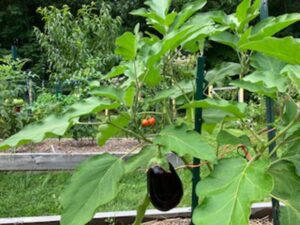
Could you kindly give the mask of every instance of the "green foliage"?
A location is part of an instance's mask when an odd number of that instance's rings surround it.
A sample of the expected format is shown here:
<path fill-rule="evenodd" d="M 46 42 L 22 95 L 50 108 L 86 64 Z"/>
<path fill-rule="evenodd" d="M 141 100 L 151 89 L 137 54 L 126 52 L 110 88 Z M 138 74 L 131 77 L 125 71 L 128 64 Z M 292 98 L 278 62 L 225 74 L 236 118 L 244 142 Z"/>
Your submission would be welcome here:
<path fill-rule="evenodd" d="M 65 4 L 61 10 L 53 6 L 37 9 L 42 16 L 45 22 L 44 31 L 40 31 L 37 27 L 35 30 L 35 34 L 40 44 L 46 53 L 53 79 L 68 82 L 76 80 L 81 82 L 83 86 L 87 86 L 86 80 L 101 76 L 101 74 L 107 71 L 116 63 L 117 59 L 113 53 L 114 49 L 114 41 L 119 32 L 120 18 L 112 18 L 110 14 L 110 7 L 106 4 L 102 4 L 100 10 L 93 2 L 87 5 L 84 5 L 78 10 L 76 15 L 72 15 L 70 7 Z"/>
<path fill-rule="evenodd" d="M 107 101 L 101 101 L 95 97 L 91 97 L 83 101 L 75 103 L 62 114 L 60 115 L 51 115 L 45 118 L 41 121 L 36 122 L 31 124 L 27 126 L 22 130 L 16 134 L 10 137 L 0 144 L 0 149 L 6 149 L 10 147 L 14 147 L 32 142 L 38 143 L 47 138 L 55 137 L 64 135 L 68 129 L 78 122 L 79 117 L 93 112 L 97 112 L 101 111 L 105 109 L 109 109 L 116 108 L 118 104 Z"/>
<path fill-rule="evenodd" d="M 295 102 L 290 104 L 280 104 L 292 99 L 288 92 L 289 85 L 297 80 L 299 59 L 299 40 L 292 37 L 277 38 L 272 36 L 288 26 L 298 21 L 299 14 L 287 15 L 267 20 L 255 26 L 255 20 L 259 14 L 261 1 L 243 0 L 238 4 L 234 13 L 229 15 L 224 12 L 216 12 L 198 13 L 207 2 L 201 1 L 191 3 L 178 12 L 171 9 L 171 1 L 148 0 L 145 8 L 134 10 L 132 14 L 145 17 L 148 25 L 154 32 L 142 32 L 137 24 L 132 32 L 126 32 L 116 40 L 116 53 L 121 57 L 119 65 L 111 70 L 107 75 L 90 83 L 90 97 L 85 101 L 75 103 L 59 117 L 52 115 L 44 119 L 42 124 L 37 123 L 29 126 L 22 131 L 0 144 L 0 149 L 17 146 L 31 141 L 36 142 L 55 135 L 62 135 L 72 126 L 80 123 L 80 116 L 93 114 L 99 121 L 98 143 L 102 145 L 110 138 L 121 133 L 135 138 L 140 142 L 141 152 L 126 161 L 107 154 L 92 159 L 83 164 L 74 175 L 72 180 L 62 197 L 63 208 L 62 225 L 85 224 L 91 219 L 97 208 L 117 197 L 119 180 L 128 172 L 147 167 L 143 162 L 166 164 L 166 154 L 174 152 L 181 157 L 196 157 L 202 159 L 203 163 L 193 166 L 208 166 L 208 176 L 197 184 L 197 193 L 202 200 L 193 215 L 194 224 L 239 224 L 244 225 L 248 224 L 251 204 L 271 196 L 287 204 L 282 220 L 294 219 L 298 223 L 299 208 L 290 196 L 298 195 L 298 189 L 290 189 L 291 195 L 286 196 L 280 183 L 283 167 L 277 172 L 272 171 L 273 166 L 287 162 L 296 169 L 285 174 L 286 181 L 297 185 L 300 179 L 298 161 L 298 147 L 289 147 L 299 143 L 300 123 L 299 105 Z M 212 83 L 219 82 L 230 77 L 238 79 L 231 82 L 237 86 L 252 91 L 254 96 L 267 95 L 278 101 L 277 110 L 285 116 L 272 124 L 277 134 L 271 141 L 263 135 L 265 131 L 251 123 L 248 103 L 224 100 L 219 96 L 198 101 L 194 99 L 194 75 L 180 75 L 177 69 L 187 66 L 189 74 L 195 72 L 195 61 L 190 65 L 176 67 L 177 60 L 182 52 L 204 54 L 206 40 L 228 46 L 236 53 L 237 58 L 222 63 L 208 72 L 207 80 Z M 192 130 L 191 122 L 195 122 L 195 113 L 196 109 L 203 109 L 203 129 L 212 133 L 217 126 L 217 144 L 212 147 L 204 137 Z M 155 116 L 157 123 L 153 126 L 143 127 L 140 120 Z M 146 205 L 140 205 L 137 218 L 142 218 Z M 270 154 L 267 149 L 277 141 L 279 145 Z M 100 118 L 94 115 L 108 109 L 112 109 Z M 71 16 L 67 7 L 62 10 L 66 17 Z M 240 148 L 243 155 L 238 157 L 231 152 L 239 152 Z M 231 129 L 233 125 L 242 129 L 237 132 Z M 179 118 L 177 113 L 180 109 L 185 117 Z M 274 156 L 276 161 L 271 162 Z M 293 115 L 287 116 L 286 112 Z"/>
<path fill-rule="evenodd" d="M 297 175 L 295 172 L 295 167 L 289 162 L 285 161 L 273 164 L 270 169 L 270 172 L 274 178 L 275 184 L 274 189 L 272 193 L 276 199 L 279 199 L 286 207 L 281 207 L 280 216 L 280 220 L 282 224 L 286 225 L 290 225 L 295 224 L 296 221 L 300 221 L 300 211 L 299 198 L 300 188 L 299 190 L 300 185 L 299 174 Z"/>
<path fill-rule="evenodd" d="M 171 150 L 176 153 L 180 156 L 184 156 L 185 155 L 190 154 L 198 158 L 205 160 L 214 161 L 215 159 L 215 153 L 213 148 L 195 131 L 189 131 L 186 126 L 173 127 L 169 126 L 171 127 L 167 127 L 161 131 L 155 141 L 159 145 L 163 146 L 162 151 L 167 153 Z"/>
<path fill-rule="evenodd" d="M 105 155 L 93 157 L 80 166 L 78 173 L 75 173 L 67 190 L 61 197 L 62 207 L 70 209 L 64 216 L 61 221 L 61 225 L 68 224 L 86 224 L 95 213 L 96 208 L 112 200 L 116 197 L 118 190 L 118 185 L 124 173 L 124 162 L 117 157 L 107 154 L 103 154 Z M 73 199 L 75 195 L 80 204 L 74 204 Z M 78 190 L 78 185 L 80 185 L 80 190 Z M 76 216 L 74 218 L 74 212 L 76 212 Z"/>
<path fill-rule="evenodd" d="M 62 113 L 64 109 L 79 100 L 78 96 L 72 95 L 57 95 L 46 92 L 47 91 L 43 89 L 36 99 L 30 107 L 31 112 L 32 110 L 32 115 L 34 118 L 34 120 L 39 120 L 54 113 L 54 114 L 58 114 Z"/>
<path fill-rule="evenodd" d="M 252 163 L 248 163 L 243 159 L 230 158 L 221 160 L 214 170 L 211 175 L 197 185 L 197 195 L 201 198 L 202 202 L 195 211 L 193 218 L 194 223 L 198 225 L 206 224 L 227 225 L 234 224 L 247 225 L 249 222 L 251 203 L 258 201 L 262 201 L 269 194 L 273 187 L 273 178 L 265 172 L 268 166 L 268 162 L 264 161 L 259 161 Z"/>
<path fill-rule="evenodd" d="M 20 130 L 28 121 L 28 114 L 21 108 L 26 105 L 24 96 L 27 91 L 27 82 L 32 79 L 34 75 L 30 73 L 22 71 L 22 68 L 27 61 L 28 60 L 21 60 L 13 61 L 11 57 L 9 56 L 0 59 L 0 131 L 0 138 L 6 138 Z"/>

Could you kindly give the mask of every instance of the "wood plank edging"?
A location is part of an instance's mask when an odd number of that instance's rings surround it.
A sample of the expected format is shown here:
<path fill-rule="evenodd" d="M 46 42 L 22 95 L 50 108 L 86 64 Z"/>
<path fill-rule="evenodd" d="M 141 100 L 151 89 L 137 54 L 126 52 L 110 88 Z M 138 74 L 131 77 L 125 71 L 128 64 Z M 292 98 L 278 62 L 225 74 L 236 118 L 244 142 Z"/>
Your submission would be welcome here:
<path fill-rule="evenodd" d="M 28 217 L 6 218 L 0 218 L 0 225 L 14 225 L 19 224 L 28 225 L 51 224 L 58 225 L 60 220 L 60 216 L 40 216 L 36 217 Z M 155 209 L 150 209 L 146 211 L 145 221 L 156 219 L 177 218 L 176 217 L 186 218 L 190 217 L 191 209 L 189 206 L 184 208 L 176 208 L 171 210 L 167 212 L 162 212 Z M 100 225 L 105 224 L 107 225 L 106 218 L 113 218 L 117 221 L 132 221 L 136 214 L 136 210 L 130 211 L 124 211 L 108 212 L 104 212 L 96 213 L 93 219 L 89 224 L 96 224 Z M 252 213 L 251 214 L 253 218 L 262 218 L 266 216 L 270 215 L 272 205 L 268 201 L 264 203 L 254 203 L 251 208 Z"/>
<path fill-rule="evenodd" d="M 66 170 L 67 171 L 72 170 L 79 164 L 90 157 L 107 153 L 105 152 L 100 152 L 96 153 L 0 153 L 0 172 L 3 171 L 62 171 Z M 170 154 L 168 157 L 169 161 L 175 166 L 181 165 L 184 163 L 174 154 Z M 119 157 L 123 157 L 126 153 L 122 152 L 113 152 L 109 154 Z M 125 159 L 135 154 L 137 153 L 129 153 L 125 158 Z"/>

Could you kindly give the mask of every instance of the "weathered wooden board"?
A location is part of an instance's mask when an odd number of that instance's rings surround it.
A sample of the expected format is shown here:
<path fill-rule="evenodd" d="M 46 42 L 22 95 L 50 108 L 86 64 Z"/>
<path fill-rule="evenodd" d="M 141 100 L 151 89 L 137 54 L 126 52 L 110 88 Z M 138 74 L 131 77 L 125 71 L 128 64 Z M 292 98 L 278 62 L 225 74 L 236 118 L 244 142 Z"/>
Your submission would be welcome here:
<path fill-rule="evenodd" d="M 13 153 L 9 154 L 3 153 L 0 156 L 0 171 L 40 171 L 63 170 L 72 170 L 81 162 L 87 159 L 92 156 L 103 154 L 104 153 L 74 153 L 70 154 L 66 153 Z M 113 155 L 119 156 L 123 156 L 123 153 L 116 153 Z"/>
<path fill-rule="evenodd" d="M 112 218 L 116 225 L 121 225 L 128 224 L 132 223 L 136 214 L 136 211 L 120 211 L 118 212 L 111 212 L 97 213 L 89 224 L 90 225 L 106 225 L 108 224 L 107 220 Z M 8 218 L 0 218 L 0 225 L 13 225 L 17 224 L 30 225 L 59 225 L 60 216 L 43 216 L 41 217 L 30 217 Z M 144 221 L 148 221 L 156 219 L 179 218 L 186 218 L 190 217 L 191 210 L 189 206 L 186 208 L 176 208 L 171 210 L 167 212 L 163 212 L 153 209 L 147 210 L 145 216 Z M 252 218 L 262 218 L 271 215 L 271 203 L 257 203 L 252 205 Z"/>
<path fill-rule="evenodd" d="M 85 160 L 92 156 L 104 154 L 102 153 L 74 153 L 70 154 L 66 153 L 0 153 L 0 171 L 51 171 L 72 170 L 80 163 Z M 171 163 L 175 166 L 182 165 L 182 161 L 174 154 L 170 154 L 168 158 Z M 124 152 L 116 153 L 118 152 L 112 154 L 120 158 L 124 156 Z M 127 157 L 131 155 L 130 153 Z"/>

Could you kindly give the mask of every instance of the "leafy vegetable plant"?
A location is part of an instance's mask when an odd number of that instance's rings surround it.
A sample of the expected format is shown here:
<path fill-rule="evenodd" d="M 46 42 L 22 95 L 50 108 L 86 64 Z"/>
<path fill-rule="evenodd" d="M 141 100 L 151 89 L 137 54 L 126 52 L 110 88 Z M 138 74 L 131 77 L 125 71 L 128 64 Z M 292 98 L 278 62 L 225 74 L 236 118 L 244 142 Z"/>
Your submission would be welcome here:
<path fill-rule="evenodd" d="M 153 170 L 157 166 L 167 173 L 173 171 L 166 159 L 166 155 L 172 152 L 176 154 L 189 164 L 186 156 L 200 158 L 202 163 L 194 166 L 206 166 L 211 173 L 197 184 L 197 193 L 200 199 L 199 205 L 193 214 L 193 222 L 198 225 L 245 225 L 249 223 L 251 204 L 272 197 L 284 204 L 280 214 L 280 219 L 284 225 L 300 223 L 299 188 L 300 177 L 299 148 L 300 117 L 299 106 L 289 95 L 289 86 L 293 85 L 299 93 L 300 59 L 300 41 L 292 37 L 272 37 L 286 27 L 300 20 L 300 14 L 289 14 L 265 19 L 255 24 L 261 5 L 261 0 L 243 0 L 237 7 L 235 13 L 228 15 L 221 11 L 199 12 L 206 4 L 205 0 L 196 1 L 187 5 L 179 12 L 169 10 L 171 0 L 150 0 L 145 2 L 146 7 L 133 11 L 132 14 L 145 17 L 148 24 L 156 33 L 142 33 L 137 25 L 133 32 L 126 32 L 116 40 L 116 53 L 122 57 L 122 61 L 101 79 L 90 83 L 90 97 L 81 102 L 77 102 L 60 117 L 52 115 L 40 122 L 30 125 L 1 143 L 0 150 L 30 142 L 37 142 L 56 135 L 62 135 L 72 126 L 79 122 L 80 116 L 109 110 L 107 118 L 99 121 L 97 140 L 99 145 L 104 145 L 109 138 L 124 133 L 139 140 L 141 144 L 141 151 L 127 160 L 107 154 L 90 158 L 78 168 L 61 197 L 61 202 L 64 208 L 61 225 L 84 225 L 92 218 L 98 207 L 116 198 L 118 191 L 118 184 L 124 175 L 140 168 Z M 277 135 L 269 141 L 266 136 L 270 129 L 259 130 L 255 127 L 250 127 L 246 120 L 247 104 L 242 102 L 230 102 L 223 99 L 210 98 L 199 101 L 194 101 L 194 75 L 177 76 L 171 68 L 180 51 L 202 55 L 205 49 L 205 41 L 214 41 L 231 47 L 238 56 L 239 62 L 224 62 L 207 73 L 206 80 L 210 85 L 227 76 L 239 75 L 239 79 L 231 84 L 259 95 L 268 96 L 276 100 L 283 99 L 284 105 L 276 105 L 282 116 L 273 123 L 271 130 L 276 130 Z M 216 147 L 212 146 L 199 134 L 193 130 L 194 109 L 203 108 L 203 132 L 216 132 Z M 140 224 L 149 202 L 148 193 L 138 207 L 135 225 Z M 155 127 L 142 126 L 141 120 L 151 116 L 157 119 Z M 236 120 L 243 129 L 233 129 L 227 125 Z M 177 117 L 178 110 L 184 110 L 186 117 Z M 273 151 L 269 153 L 267 148 L 277 143 Z M 151 162 L 146 167 L 144 162 Z M 241 153 L 232 155 L 233 151 Z"/>

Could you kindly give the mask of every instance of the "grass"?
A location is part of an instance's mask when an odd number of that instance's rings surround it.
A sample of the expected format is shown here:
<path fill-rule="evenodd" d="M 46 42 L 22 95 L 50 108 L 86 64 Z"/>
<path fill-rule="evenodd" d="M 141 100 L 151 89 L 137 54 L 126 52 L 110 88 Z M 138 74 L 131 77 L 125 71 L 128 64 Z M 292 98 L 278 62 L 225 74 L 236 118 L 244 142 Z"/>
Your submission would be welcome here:
<path fill-rule="evenodd" d="M 59 200 L 59 196 L 64 187 L 71 175 L 71 173 L 63 172 L 40 173 L 26 172 L 12 172 L 8 173 L 0 173 L 0 217 L 42 216 L 49 215 L 56 215 L 61 214 L 62 209 Z M 143 198 L 146 193 L 146 175 L 141 172 L 135 172 L 124 177 L 121 182 L 120 186 L 120 190 L 117 198 L 108 204 L 99 207 L 98 212 L 126 210 L 134 210 Z M 190 206 L 191 186 L 191 173 L 186 170 L 180 170 L 179 174 L 184 185 L 185 194 L 181 202 L 180 206 Z"/>

